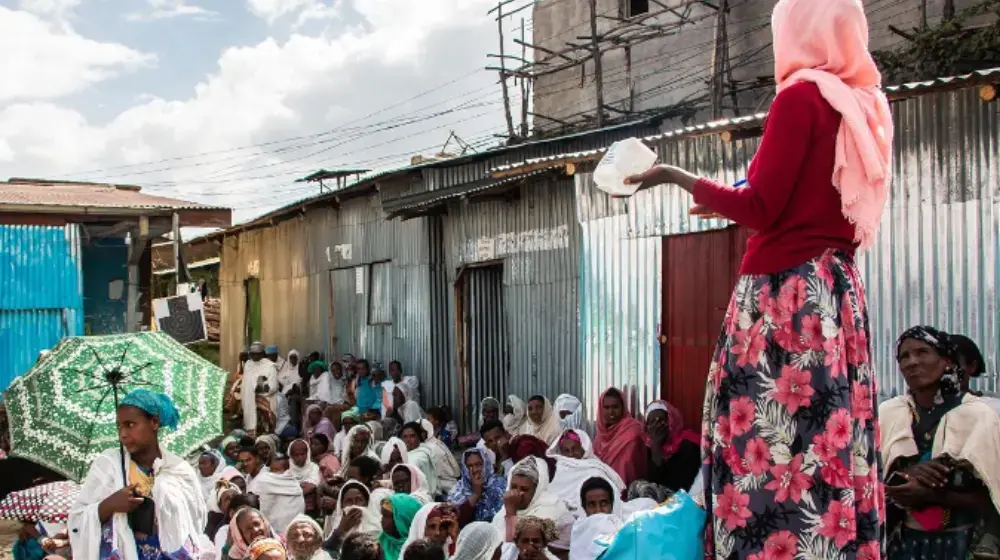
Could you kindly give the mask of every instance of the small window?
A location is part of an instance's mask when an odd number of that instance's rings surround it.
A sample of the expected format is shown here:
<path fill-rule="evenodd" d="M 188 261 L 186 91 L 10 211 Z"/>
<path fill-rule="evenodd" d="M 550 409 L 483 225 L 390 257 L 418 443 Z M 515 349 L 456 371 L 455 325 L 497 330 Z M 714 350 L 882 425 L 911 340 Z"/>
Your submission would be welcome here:
<path fill-rule="evenodd" d="M 369 276 L 368 305 L 369 317 L 368 324 L 373 325 L 385 325 L 392 324 L 392 310 L 391 281 L 391 262 L 386 262 L 370 264 Z"/>
<path fill-rule="evenodd" d="M 628 8 L 627 18 L 645 14 L 650 11 L 649 0 L 626 0 Z"/>

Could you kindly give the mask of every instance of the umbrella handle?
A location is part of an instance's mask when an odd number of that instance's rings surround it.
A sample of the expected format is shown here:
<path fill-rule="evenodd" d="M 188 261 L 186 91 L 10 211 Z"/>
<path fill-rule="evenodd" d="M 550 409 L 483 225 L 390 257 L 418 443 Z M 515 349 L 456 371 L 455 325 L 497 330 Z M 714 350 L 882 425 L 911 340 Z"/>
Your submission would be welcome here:
<path fill-rule="evenodd" d="M 123 483 L 124 487 L 128 485 L 128 483 L 125 462 L 125 452 L 124 447 L 119 437 L 120 460 Z M 113 392 L 114 396 L 115 410 L 116 412 L 119 405 L 118 390 L 118 386 L 116 382 L 112 381 Z"/>

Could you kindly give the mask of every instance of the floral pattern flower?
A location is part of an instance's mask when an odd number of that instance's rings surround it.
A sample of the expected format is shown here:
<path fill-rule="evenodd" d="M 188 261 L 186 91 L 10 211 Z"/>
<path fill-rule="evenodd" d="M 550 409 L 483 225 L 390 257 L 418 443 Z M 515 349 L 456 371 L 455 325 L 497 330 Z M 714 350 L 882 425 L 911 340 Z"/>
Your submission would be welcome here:
<path fill-rule="evenodd" d="M 823 557 L 833 550 L 856 550 L 859 560 L 877 560 L 884 516 L 874 379 L 863 286 L 852 258 L 832 250 L 815 260 L 779 274 L 740 277 L 726 317 L 706 388 L 703 446 L 703 474 L 706 485 L 706 511 L 710 512 L 706 535 L 706 559 L 721 556 L 751 560 L 793 560 L 804 557 Z"/>

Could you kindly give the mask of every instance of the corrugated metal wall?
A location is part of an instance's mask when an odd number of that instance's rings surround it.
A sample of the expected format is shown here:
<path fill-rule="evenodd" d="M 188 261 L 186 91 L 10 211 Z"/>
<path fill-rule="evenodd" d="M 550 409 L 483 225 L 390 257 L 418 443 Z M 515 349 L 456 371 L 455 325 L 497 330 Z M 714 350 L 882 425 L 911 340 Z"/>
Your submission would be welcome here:
<path fill-rule="evenodd" d="M 970 336 L 980 345 L 989 364 L 990 377 L 977 382 L 980 389 L 998 391 L 997 368 L 1000 363 L 1000 312 L 997 306 L 1000 267 L 1000 104 L 981 102 L 974 87 L 926 94 L 893 103 L 896 132 L 894 185 L 877 244 L 859 259 L 868 290 L 874 349 L 882 399 L 899 393 L 904 386 L 894 360 L 895 337 L 912 324 L 928 323 Z M 662 285 L 659 270 L 662 249 L 658 237 L 725 227 L 725 220 L 698 220 L 687 215 L 691 198 L 679 189 L 660 187 L 643 192 L 627 202 L 613 201 L 593 187 L 589 174 L 577 174 L 578 213 L 583 233 L 581 308 L 583 318 L 581 332 L 588 404 L 595 402 L 597 391 L 611 384 L 625 384 L 643 377 L 632 372 L 649 371 L 646 387 L 638 389 L 644 403 L 657 394 L 658 351 L 655 339 L 660 319 Z M 725 144 L 717 134 L 690 138 L 667 138 L 658 147 L 664 161 L 731 183 L 741 180 L 760 139 L 740 139 Z"/>
<path fill-rule="evenodd" d="M 40 351 L 54 346 L 62 337 L 78 335 L 83 331 L 83 306 L 80 243 L 78 226 L 50 227 L 0 225 L 0 335 L 0 355 L 4 358 L 0 363 L 0 390 L 5 390 L 12 380 L 29 369 L 35 362 Z"/>
<path fill-rule="evenodd" d="M 523 396 L 539 393 L 553 397 L 561 392 L 579 393 L 581 386 L 578 328 L 579 322 L 579 226 L 575 216 L 573 189 L 570 180 L 539 179 L 522 186 L 519 200 L 470 203 L 466 201 L 454 201 L 443 218 L 446 258 L 449 283 L 454 285 L 460 269 L 466 265 L 495 261 L 503 262 L 503 301 L 510 355 L 510 376 L 508 391 Z M 442 381 L 459 378 L 453 367 L 446 373 L 442 371 Z M 456 304 L 453 289 L 450 301 L 450 316 L 455 317 Z M 455 327 L 453 318 L 450 324 L 452 331 Z M 502 399 L 505 395 L 492 395 Z"/>
<path fill-rule="evenodd" d="M 463 322 L 460 326 L 465 332 L 464 339 L 468 346 L 468 379 L 464 381 L 466 404 L 464 418 L 468 426 L 474 426 L 478 421 L 478 403 L 487 396 L 506 395 L 509 384 L 510 348 L 505 312 L 502 264 L 470 269 L 466 271 L 463 278 L 464 283 Z"/>
<path fill-rule="evenodd" d="M 436 337 L 447 332 L 447 323 L 435 328 L 443 320 L 441 311 L 431 312 L 431 302 L 441 300 L 445 284 L 438 260 L 432 262 L 429 238 L 440 243 L 440 224 L 433 218 L 385 222 L 377 196 L 344 201 L 343 206 L 312 209 L 299 218 L 283 221 L 271 227 L 243 232 L 227 238 L 223 246 L 220 282 L 223 293 L 223 365 L 232 370 L 243 343 L 243 280 L 251 275 L 260 278 L 262 297 L 262 337 L 266 343 L 280 345 L 283 352 L 291 348 L 307 351 L 320 350 L 333 359 L 348 353 L 387 365 L 390 360 L 401 360 L 406 374 L 418 376 L 424 383 L 423 399 L 446 397 L 439 402 L 451 402 L 451 389 L 443 382 L 440 387 L 429 384 L 437 371 L 449 371 L 447 351 Z M 373 265 L 378 276 L 373 284 L 371 274 Z M 437 237 L 429 235 L 436 227 Z M 373 286 L 380 295 L 373 297 Z"/>

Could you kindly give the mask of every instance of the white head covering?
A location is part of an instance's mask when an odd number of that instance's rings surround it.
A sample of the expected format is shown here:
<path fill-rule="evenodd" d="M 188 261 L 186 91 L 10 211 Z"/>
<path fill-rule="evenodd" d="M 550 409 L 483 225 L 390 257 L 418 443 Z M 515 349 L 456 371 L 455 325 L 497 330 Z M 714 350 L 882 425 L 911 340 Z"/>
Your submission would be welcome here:
<path fill-rule="evenodd" d="M 290 359 L 294 356 L 297 360 L 301 359 L 299 352 L 294 349 L 287 354 L 287 358 L 278 371 L 277 377 L 282 393 L 287 395 L 292 388 L 302 382 L 299 373 L 298 363 L 293 366 Z"/>
<path fill-rule="evenodd" d="M 210 512 L 217 513 L 223 513 L 219 503 L 222 497 L 226 492 L 233 491 L 238 494 L 242 493 L 239 487 L 228 480 L 224 479 L 220 479 L 209 493 L 207 497 L 207 504 Z"/>
<path fill-rule="evenodd" d="M 536 437 L 550 445 L 559 438 L 562 431 L 559 417 L 554 412 L 552 404 L 547 397 L 542 397 L 544 405 L 541 421 L 536 424 L 530 417 L 530 415 L 526 416 L 527 419 L 525 432 Z"/>
<path fill-rule="evenodd" d="M 443 503 L 430 502 L 424 504 L 414 517 L 406 540 L 401 550 L 400 559 L 405 553 L 407 548 L 414 542 L 425 538 L 427 520 L 432 511 L 439 506 L 448 505 Z M 446 545 L 446 551 L 450 546 L 450 537 Z M 455 555 L 456 560 L 461 557 Z"/>
<path fill-rule="evenodd" d="M 520 435 L 526 433 L 523 426 L 526 422 L 526 406 L 523 400 L 513 394 L 508 397 L 508 402 L 514 411 L 510 414 L 504 415 L 502 421 L 508 433 L 512 436 Z"/>
<path fill-rule="evenodd" d="M 392 437 L 387 441 L 380 454 L 380 459 L 383 465 L 388 465 L 391 461 L 391 456 L 394 449 L 399 451 L 401 459 L 401 462 L 406 463 L 408 460 L 408 451 L 404 442 L 400 439 L 396 437 Z"/>
<path fill-rule="evenodd" d="M 294 545 L 291 543 L 287 543 L 288 536 L 292 527 L 296 525 L 305 524 L 310 526 L 315 529 L 321 541 L 323 536 L 323 530 L 317 522 L 308 516 L 303 514 L 298 516 L 292 520 L 284 530 L 282 534 L 286 542 L 286 546 L 289 550 L 287 554 L 289 559 L 293 558 L 292 554 L 290 550 Z M 309 560 L 329 560 L 330 556 L 322 549 L 322 541 L 318 550 L 309 557 Z"/>
<path fill-rule="evenodd" d="M 492 524 L 481 522 L 473 522 L 464 528 L 459 535 L 457 542 L 454 556 L 455 560 L 492 560 L 495 550 L 503 544 L 503 537 Z"/>
<path fill-rule="evenodd" d="M 203 495 L 207 498 L 210 497 L 214 489 L 215 485 L 219 480 L 223 471 L 226 467 L 226 462 L 222 455 L 219 451 L 212 449 L 201 453 L 198 457 L 205 455 L 210 455 L 216 460 L 216 466 L 214 472 L 207 477 L 201 475 L 200 469 L 196 469 Z"/>
<path fill-rule="evenodd" d="M 602 478 L 608 481 L 619 496 L 626 487 L 620 475 L 608 465 L 596 457 L 593 451 L 593 444 L 588 434 L 582 430 L 575 429 L 563 432 L 573 432 L 579 437 L 584 451 L 584 456 L 581 460 L 565 456 L 560 453 L 559 444 L 562 439 L 561 435 L 550 447 L 547 454 L 556 460 L 558 467 L 549 488 L 567 503 L 572 511 L 582 511 L 582 505 L 580 501 L 580 488 L 585 481 L 594 477 Z"/>
<path fill-rule="evenodd" d="M 354 440 L 359 432 L 363 431 L 368 433 L 370 437 L 367 447 L 359 456 L 368 456 L 380 462 L 379 456 L 373 451 L 374 437 L 371 432 L 370 428 L 362 424 L 351 429 L 347 436 L 344 444 L 341 450 L 341 469 L 340 474 L 345 475 L 350 466 L 351 459 L 350 455 Z"/>
<path fill-rule="evenodd" d="M 411 488 L 409 495 L 418 501 L 422 504 L 426 504 L 434 502 L 433 498 L 429 491 L 429 485 L 426 477 L 423 473 L 417 466 L 405 463 L 402 463 L 395 466 L 390 473 L 390 483 L 392 475 L 396 470 L 403 469 L 407 470 L 410 474 Z"/>
<path fill-rule="evenodd" d="M 368 507 L 358 508 L 362 510 L 362 518 L 361 525 L 353 532 L 376 533 L 381 532 L 381 525 L 380 502 L 377 502 L 378 507 L 373 508 L 372 504 L 375 498 L 370 490 L 357 480 L 349 480 L 342 486 L 338 496 L 334 513 L 327 517 L 324 532 L 324 539 L 328 538 L 339 526 L 344 514 L 343 502 L 346 491 L 352 488 L 360 488 L 369 498 Z"/>
<path fill-rule="evenodd" d="M 321 476 L 319 466 L 312 461 L 310 443 L 303 439 L 297 439 L 290 444 L 288 449 L 289 461 L 289 471 L 300 483 L 304 482 L 317 485 L 321 482 Z M 307 453 L 305 465 L 301 467 L 297 466 L 291 456 L 291 446 L 300 442 L 306 445 Z"/>
<path fill-rule="evenodd" d="M 507 482 L 507 490 L 510 490 L 512 480 L 524 468 L 535 470 L 538 475 L 538 479 L 534 495 L 527 507 L 517 512 L 518 517 L 533 516 L 554 521 L 560 532 L 561 537 L 559 542 L 549 543 L 557 548 L 568 549 L 570 533 L 574 519 L 565 502 L 549 488 L 549 470 L 547 462 L 543 459 L 532 456 L 525 458 L 514 466 Z M 497 531 L 506 534 L 506 510 L 502 507 L 494 517 L 493 524 Z M 534 462 L 533 469 L 527 463 Z"/>
<path fill-rule="evenodd" d="M 561 394 L 556 399 L 553 405 L 554 412 L 557 417 L 563 430 L 570 429 L 580 429 L 582 426 L 582 403 L 577 397 L 567 394 Z M 561 412 L 568 411 L 571 413 L 563 418 Z"/>
<path fill-rule="evenodd" d="M 424 419 L 425 416 L 423 411 L 417 402 L 408 400 L 399 408 L 398 413 L 404 424 L 414 422 L 419 422 Z"/>

